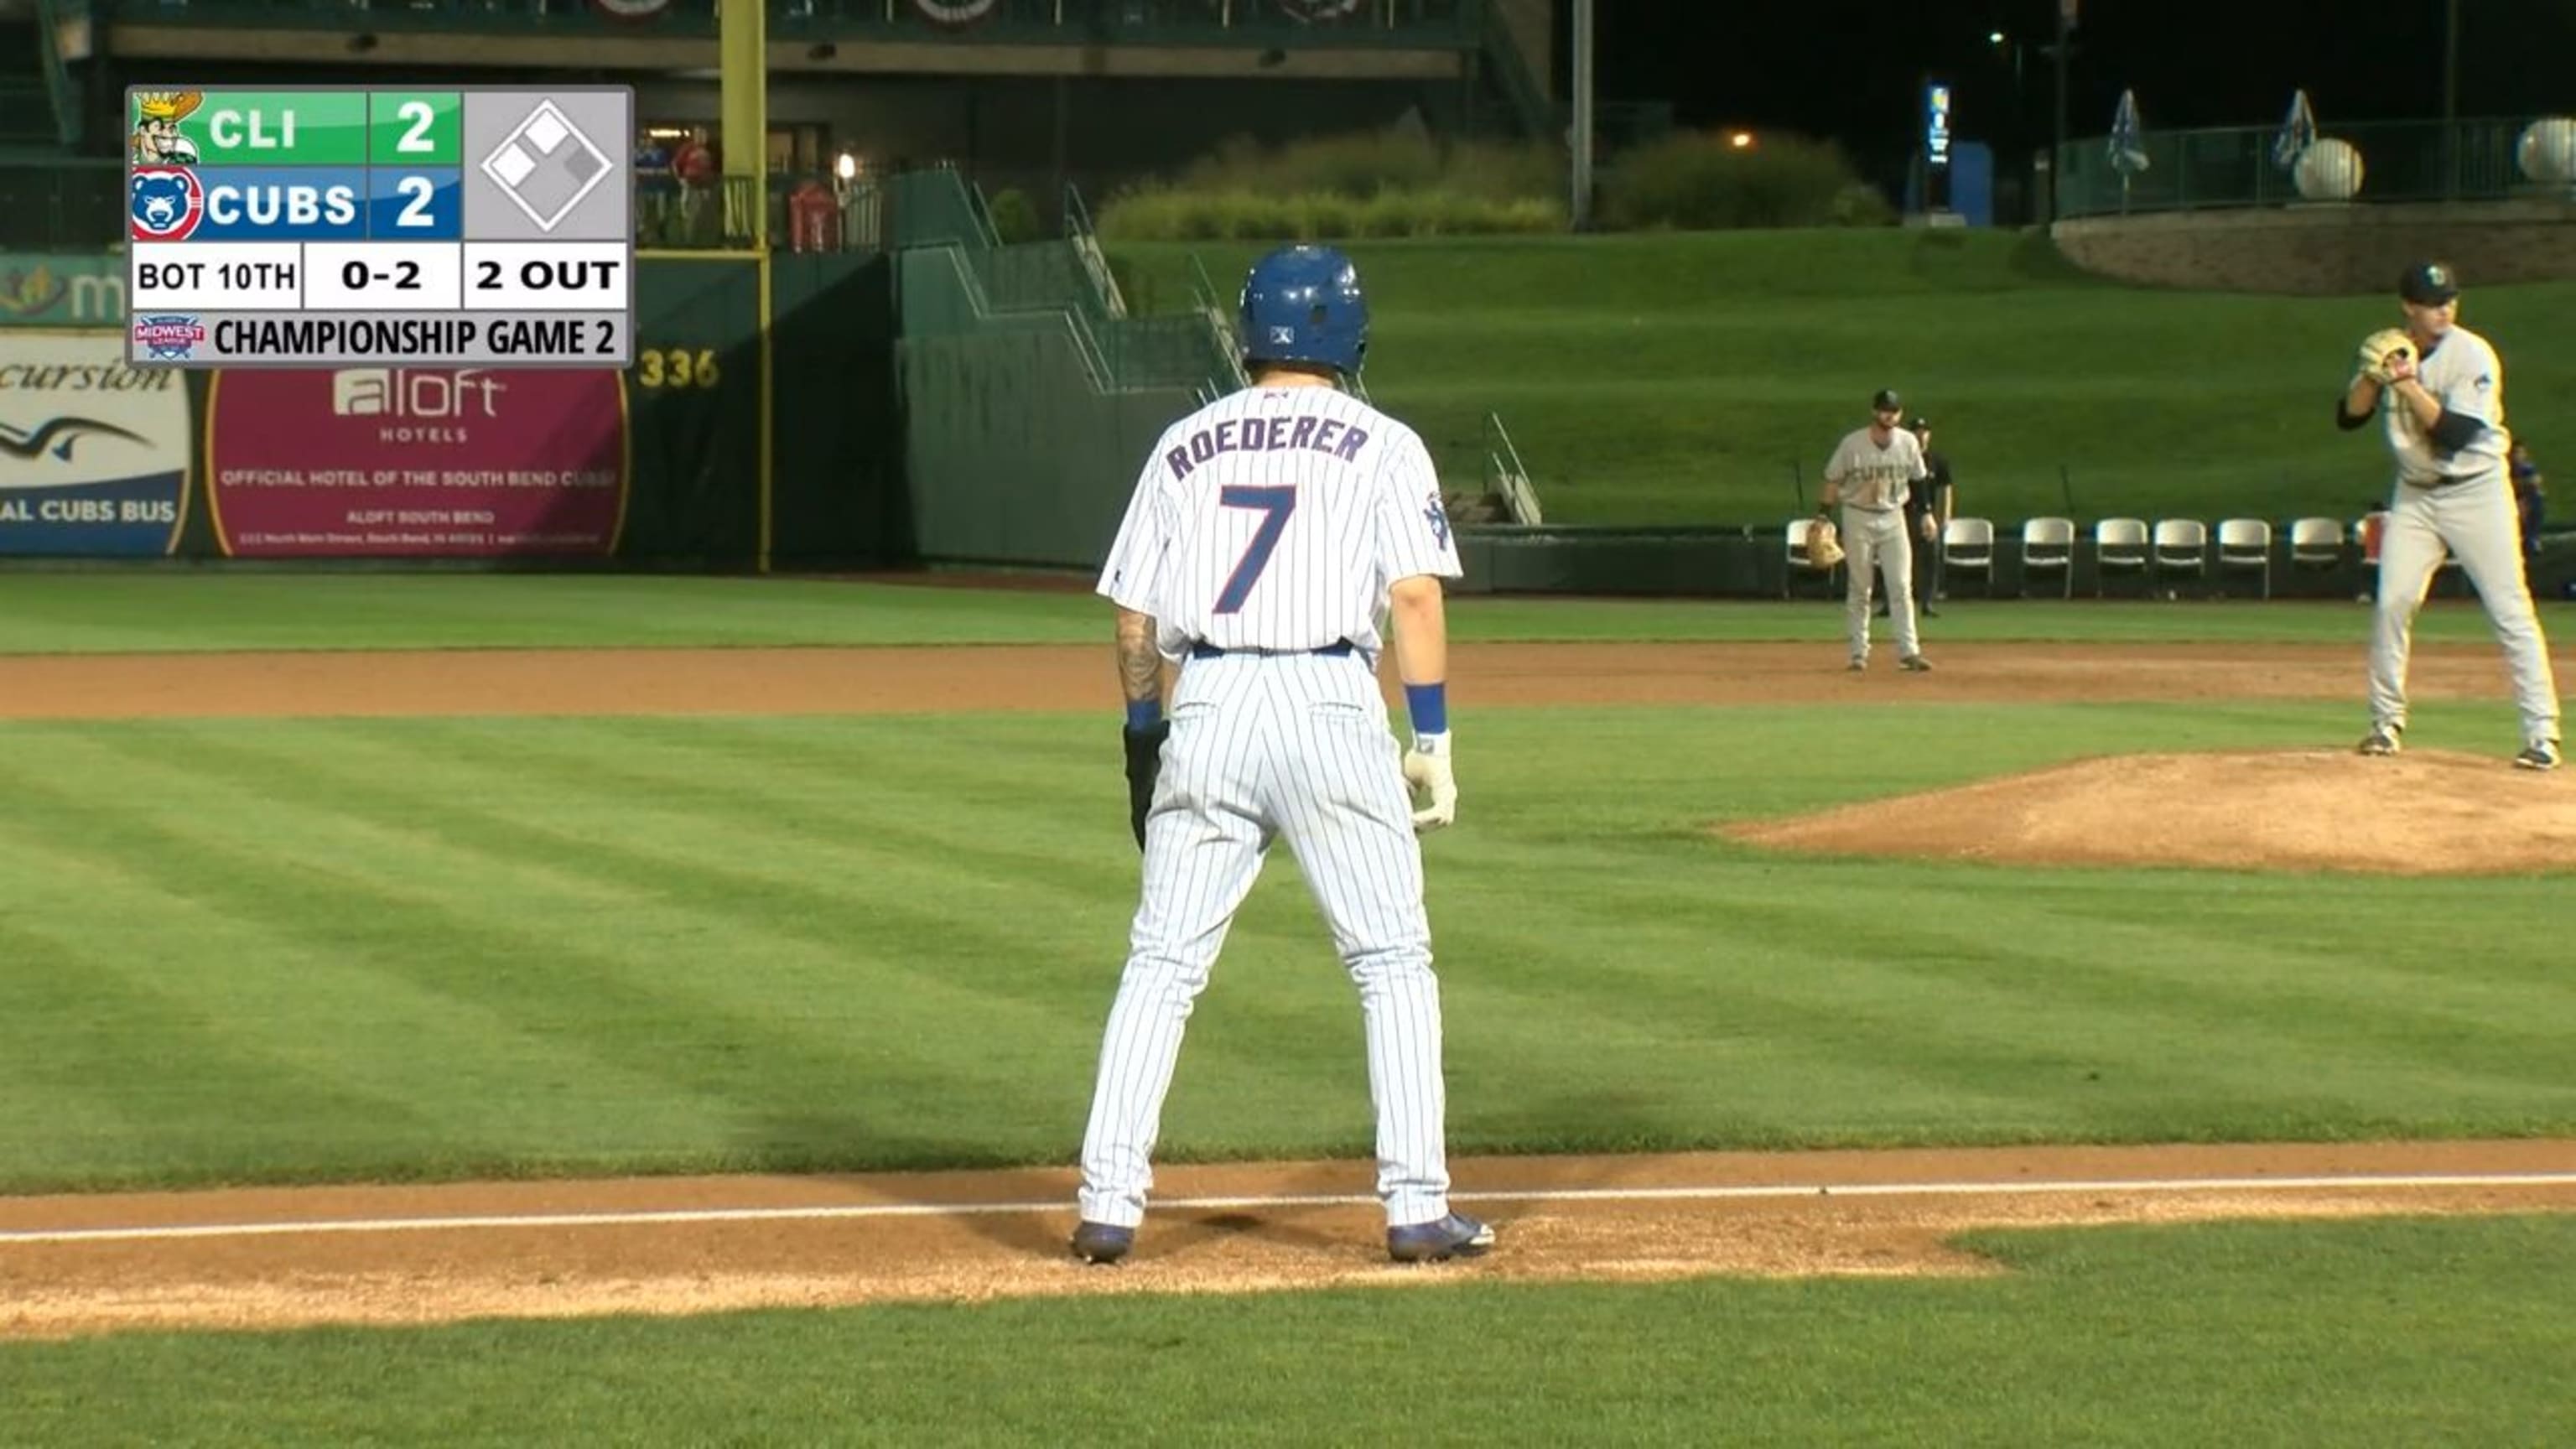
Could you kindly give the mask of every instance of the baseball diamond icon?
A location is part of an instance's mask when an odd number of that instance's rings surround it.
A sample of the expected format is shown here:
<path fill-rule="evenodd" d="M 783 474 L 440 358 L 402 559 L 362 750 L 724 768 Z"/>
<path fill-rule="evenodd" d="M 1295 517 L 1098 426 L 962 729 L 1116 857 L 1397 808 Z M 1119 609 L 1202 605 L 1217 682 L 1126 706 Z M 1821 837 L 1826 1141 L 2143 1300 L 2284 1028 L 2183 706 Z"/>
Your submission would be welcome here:
<path fill-rule="evenodd" d="M 549 100 L 540 103 L 480 164 L 480 169 L 542 230 L 551 231 L 615 169 L 608 157 Z"/>

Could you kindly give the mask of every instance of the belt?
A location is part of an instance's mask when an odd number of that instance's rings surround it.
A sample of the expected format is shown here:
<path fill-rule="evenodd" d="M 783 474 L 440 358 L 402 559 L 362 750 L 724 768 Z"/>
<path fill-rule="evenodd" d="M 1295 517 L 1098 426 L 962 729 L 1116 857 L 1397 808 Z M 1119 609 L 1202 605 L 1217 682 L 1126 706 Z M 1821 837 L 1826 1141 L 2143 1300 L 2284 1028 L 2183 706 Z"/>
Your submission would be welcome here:
<path fill-rule="evenodd" d="M 1193 645 L 1189 654 L 1195 659 L 1210 659 L 1224 657 L 1230 654 L 1269 657 L 1314 655 L 1338 657 L 1348 656 L 1355 652 L 1355 647 L 1349 639 L 1343 639 L 1321 647 L 1306 649 L 1239 648 L 1229 650 L 1201 640 Z"/>

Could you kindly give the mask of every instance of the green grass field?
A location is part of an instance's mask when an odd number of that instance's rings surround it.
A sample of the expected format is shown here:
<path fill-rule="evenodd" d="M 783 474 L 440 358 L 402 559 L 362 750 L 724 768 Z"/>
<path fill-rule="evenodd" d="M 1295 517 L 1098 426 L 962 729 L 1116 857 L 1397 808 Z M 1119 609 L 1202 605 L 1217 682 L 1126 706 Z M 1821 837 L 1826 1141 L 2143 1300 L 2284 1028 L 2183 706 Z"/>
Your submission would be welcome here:
<path fill-rule="evenodd" d="M 1103 710 L 935 717 L 0 721 L 0 1191 L 503 1175 L 1064 1163 L 1075 1147 L 1137 874 Z M 2201 708 L 2100 705 L 1481 709 L 1460 716 L 1462 824 L 1426 845 L 1449 1023 L 1453 1147 L 1495 1153 L 1697 1147 L 2562 1136 L 2576 1133 L 2576 983 L 2563 968 L 2570 874 L 2422 880 L 1784 859 L 1713 838 L 1704 827 L 2024 771 L 2086 754 L 2340 742 L 2358 706 L 2336 698 Z M 1516 1442 L 2549 1443 L 2576 1431 L 2553 1375 L 2576 1351 L 2560 1288 L 2576 1265 L 2576 1218 L 1996 1234 L 1977 1242 L 2011 1271 L 1977 1281 L 1454 1286 L 1225 1301 L 1149 1298 L 393 1330 L 0 1343 L 0 1441 L 34 1443 L 1360 1442 L 1427 1434 Z M 1086 597 L 791 581 L 0 574 L 0 657 L 172 650 L 1096 642 L 1109 701 L 1105 606 Z M 1172 1160 L 1367 1153 L 1353 1003 L 1294 871 L 1277 862 L 1248 905 L 1193 1027 L 1166 1125 Z M 2359 642 L 2352 605 L 1992 605 L 1943 611 L 1954 637 Z M 1833 606 L 1460 601 L 1461 638 L 1834 638 Z M 2506 736 L 2502 699 L 2444 702 L 2443 728 Z M 2425 638 L 2482 638 L 2473 610 L 2429 614 Z M 1399 1363 L 1402 1392 L 1352 1389 Z"/>
<path fill-rule="evenodd" d="M 1374 399 L 1425 432 L 1454 486 L 1482 477 L 1484 414 L 1498 411 L 1537 483 L 1551 522 L 1658 525 L 1766 522 L 1797 514 L 1836 440 L 1865 421 L 1872 391 L 1890 385 L 1935 422 L 1935 442 L 1958 469 L 1960 511 L 2010 521 L 2037 514 L 2227 517 L 2352 516 L 2386 490 L 2386 451 L 2375 435 L 2338 433 L 2330 415 L 2360 337 L 2395 320 L 2393 299 L 2317 299 L 2176 292 L 2117 286 L 2076 271 L 2037 235 L 1879 230 L 1354 242 L 1374 321 L 1368 377 Z M 2480 287 L 2471 278 L 2461 320 L 2494 339 L 2506 360 L 2509 420 L 2547 466 L 2576 431 L 2576 283 Z M 1113 249 L 1146 308 L 1184 303 L 1193 251 L 1229 301 L 1257 247 L 1136 243 Z"/>

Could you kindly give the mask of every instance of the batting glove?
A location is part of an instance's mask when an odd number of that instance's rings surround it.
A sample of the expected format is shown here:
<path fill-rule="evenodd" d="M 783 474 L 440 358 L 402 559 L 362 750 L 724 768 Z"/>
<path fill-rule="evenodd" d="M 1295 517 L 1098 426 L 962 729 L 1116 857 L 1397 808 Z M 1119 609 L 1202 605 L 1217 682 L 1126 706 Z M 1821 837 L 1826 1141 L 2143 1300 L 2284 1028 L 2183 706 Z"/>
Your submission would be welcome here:
<path fill-rule="evenodd" d="M 1457 795 L 1450 750 L 1449 733 L 1417 734 L 1403 761 L 1403 775 L 1410 789 L 1427 794 L 1428 806 L 1414 810 L 1411 819 L 1417 833 L 1427 833 L 1453 824 L 1456 813 Z"/>

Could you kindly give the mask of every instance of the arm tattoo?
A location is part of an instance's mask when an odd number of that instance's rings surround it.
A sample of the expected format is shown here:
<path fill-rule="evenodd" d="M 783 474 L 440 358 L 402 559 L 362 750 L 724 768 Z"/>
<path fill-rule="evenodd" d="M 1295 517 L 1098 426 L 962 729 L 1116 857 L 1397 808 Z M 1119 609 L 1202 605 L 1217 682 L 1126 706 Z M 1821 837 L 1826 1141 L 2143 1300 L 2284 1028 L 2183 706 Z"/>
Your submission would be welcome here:
<path fill-rule="evenodd" d="M 1155 646 L 1153 621 L 1149 615 L 1121 610 L 1117 616 L 1116 653 L 1124 698 L 1130 702 L 1158 699 L 1161 691 L 1161 658 Z"/>

